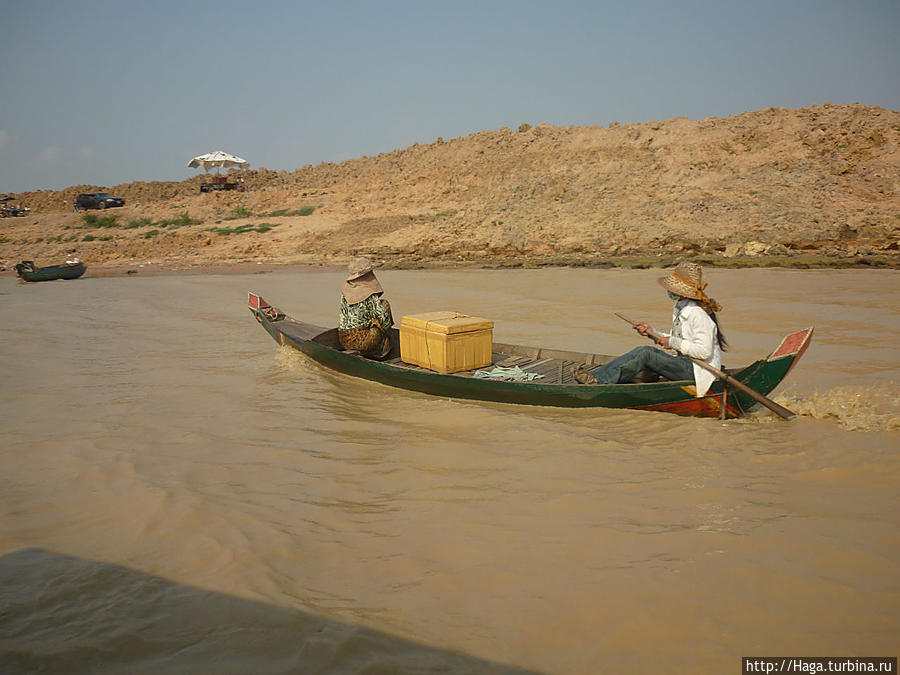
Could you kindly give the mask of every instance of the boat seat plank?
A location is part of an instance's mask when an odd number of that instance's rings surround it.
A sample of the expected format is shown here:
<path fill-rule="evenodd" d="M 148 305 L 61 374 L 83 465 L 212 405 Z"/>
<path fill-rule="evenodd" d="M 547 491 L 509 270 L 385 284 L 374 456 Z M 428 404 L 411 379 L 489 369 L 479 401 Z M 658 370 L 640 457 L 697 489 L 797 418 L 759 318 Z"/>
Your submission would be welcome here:
<path fill-rule="evenodd" d="M 555 360 L 551 361 L 545 362 L 529 370 L 528 372 L 533 372 L 543 376 L 542 378 L 545 382 L 554 383 L 558 382 L 559 370 L 560 362 Z"/>
<path fill-rule="evenodd" d="M 322 336 L 326 329 L 309 324 L 302 323 L 286 317 L 278 322 L 278 328 L 287 336 L 304 341 Z"/>
<path fill-rule="evenodd" d="M 400 367 L 414 371 L 425 372 L 436 372 L 416 365 L 404 362 L 400 357 L 393 357 L 395 358 L 386 359 L 380 362 L 387 364 Z"/>
<path fill-rule="evenodd" d="M 504 367 L 522 366 L 520 365 L 534 360 L 526 356 L 515 356 L 509 357 L 503 354 L 494 354 L 492 361 L 493 365 Z"/>
<path fill-rule="evenodd" d="M 539 367 L 556 359 L 546 358 L 524 366 L 519 366 L 523 370 L 530 371 L 534 371 Z"/>

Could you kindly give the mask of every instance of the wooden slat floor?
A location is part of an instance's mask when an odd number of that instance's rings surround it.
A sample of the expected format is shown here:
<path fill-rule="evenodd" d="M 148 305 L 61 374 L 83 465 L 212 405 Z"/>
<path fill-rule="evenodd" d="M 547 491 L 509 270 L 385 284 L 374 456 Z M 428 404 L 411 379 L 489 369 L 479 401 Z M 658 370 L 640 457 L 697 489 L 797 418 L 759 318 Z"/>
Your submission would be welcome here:
<path fill-rule="evenodd" d="M 509 367 L 517 366 L 525 371 L 537 373 L 543 377 L 530 381 L 539 384 L 555 384 L 568 385 L 577 384 L 574 375 L 574 368 L 583 364 L 589 368 L 609 361 L 612 357 L 593 354 L 542 348 L 523 347 L 514 345 L 500 345 L 494 344 L 495 348 L 499 347 L 514 352 L 523 352 L 528 355 L 511 356 L 507 353 L 493 352 L 491 365 L 483 369 L 489 369 L 494 366 Z M 286 317 L 279 322 L 279 329 L 288 336 L 301 341 L 313 339 L 317 342 L 333 348 L 339 349 L 336 329 L 326 329 Z M 434 373 L 435 371 L 403 362 L 398 356 L 382 362 L 414 371 Z M 641 371 L 633 382 L 654 382 L 661 378 L 649 371 Z M 476 371 L 472 370 L 452 374 L 459 377 L 472 377 Z M 733 374 L 740 372 L 743 368 L 723 368 L 726 373 Z"/>
<path fill-rule="evenodd" d="M 509 367 L 517 366 L 527 372 L 533 372 L 543 376 L 531 381 L 542 384 L 577 384 L 574 375 L 574 369 L 580 362 L 548 358 L 540 358 L 536 359 L 524 356 L 512 357 L 502 354 L 493 354 L 492 365 L 481 370 L 488 370 L 494 366 Z M 385 363 L 418 371 L 432 373 L 433 371 L 414 365 L 405 363 L 398 357 L 383 361 Z M 473 377 L 475 370 L 454 373 L 454 375 L 462 377 Z"/>

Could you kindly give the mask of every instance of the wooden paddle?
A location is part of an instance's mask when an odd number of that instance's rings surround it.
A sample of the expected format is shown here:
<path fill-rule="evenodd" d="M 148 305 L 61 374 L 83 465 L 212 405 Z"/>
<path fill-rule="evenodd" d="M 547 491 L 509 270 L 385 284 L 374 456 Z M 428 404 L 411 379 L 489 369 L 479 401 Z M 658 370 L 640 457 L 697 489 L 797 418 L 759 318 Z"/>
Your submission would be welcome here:
<path fill-rule="evenodd" d="M 778 415 L 788 421 L 793 419 L 798 416 L 791 411 L 783 407 L 737 380 L 726 373 L 712 366 L 701 360 L 684 355 L 694 363 L 705 369 L 713 374 L 725 383 L 746 394 Z M 659 344 L 663 337 L 651 330 L 647 336 Z M 614 314 L 634 327 L 637 323 L 618 313 Z"/>

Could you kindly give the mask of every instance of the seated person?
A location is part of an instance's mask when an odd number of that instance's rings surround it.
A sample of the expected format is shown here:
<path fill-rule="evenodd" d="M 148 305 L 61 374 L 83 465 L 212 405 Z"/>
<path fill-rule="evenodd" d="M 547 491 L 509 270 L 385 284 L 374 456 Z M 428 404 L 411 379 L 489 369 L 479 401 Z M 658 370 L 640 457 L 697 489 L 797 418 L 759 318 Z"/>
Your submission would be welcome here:
<path fill-rule="evenodd" d="M 660 338 L 658 344 L 672 354 L 651 346 L 638 347 L 608 363 L 589 370 L 580 367 L 575 370 L 575 379 L 584 384 L 611 384 L 631 382 L 638 372 L 647 369 L 668 380 L 694 379 L 698 396 L 704 395 L 715 378 L 713 374 L 691 361 L 689 357 L 701 360 L 716 368 L 721 368 L 722 354 L 727 348 L 727 341 L 719 329 L 716 313 L 722 307 L 703 292 L 707 284 L 702 282 L 702 267 L 690 262 L 679 265 L 665 277 L 658 279 L 674 303 L 672 332 Z M 644 323 L 638 323 L 634 327 L 641 335 L 646 336 L 654 329 Z"/>
<path fill-rule="evenodd" d="M 391 330 L 393 321 L 389 302 L 383 298 L 383 289 L 376 278 L 373 270 L 384 263 L 373 263 L 365 258 L 356 258 L 348 264 L 348 275 L 342 287 L 338 336 L 341 345 L 346 351 L 354 350 L 363 355 L 378 358 L 385 358 L 391 351 Z"/>

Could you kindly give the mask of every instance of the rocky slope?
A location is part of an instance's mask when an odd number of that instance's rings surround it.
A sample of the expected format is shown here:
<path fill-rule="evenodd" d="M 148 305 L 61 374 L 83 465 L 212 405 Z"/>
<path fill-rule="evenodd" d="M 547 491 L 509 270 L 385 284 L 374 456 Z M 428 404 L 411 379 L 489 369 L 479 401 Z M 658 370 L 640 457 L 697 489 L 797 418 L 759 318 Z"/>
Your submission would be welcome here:
<path fill-rule="evenodd" d="M 44 264 L 74 253 L 93 265 L 131 265 L 142 261 L 178 266 L 245 261 L 280 263 L 339 262 L 359 252 L 386 258 L 397 266 L 427 264 L 601 264 L 694 257 L 715 264 L 733 264 L 757 257 L 803 266 L 809 259 L 897 265 L 900 234 L 900 112 L 862 105 L 827 105 L 798 109 L 767 109 L 720 119 L 686 119 L 597 127 L 527 126 L 488 131 L 333 164 L 308 165 L 291 172 L 262 169 L 242 173 L 249 191 L 199 193 L 200 176 L 181 182 L 129 183 L 108 188 L 128 201 L 125 207 L 89 215 L 117 217 L 100 228 L 72 210 L 75 194 L 106 188 L 87 185 L 12 195 L 33 210 L 26 218 L 4 218 L 0 235 L 0 259 L 6 266 L 25 258 Z"/>

